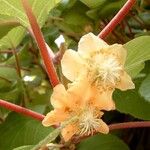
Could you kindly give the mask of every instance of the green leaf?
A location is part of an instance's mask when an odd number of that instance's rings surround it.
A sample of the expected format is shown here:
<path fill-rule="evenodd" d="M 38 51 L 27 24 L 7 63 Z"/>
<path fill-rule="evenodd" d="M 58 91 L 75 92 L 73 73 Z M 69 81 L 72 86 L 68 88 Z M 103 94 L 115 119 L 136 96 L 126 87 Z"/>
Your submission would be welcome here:
<path fill-rule="evenodd" d="M 104 150 L 129 150 L 128 146 L 121 140 L 115 136 L 110 134 L 106 135 L 105 135 L 99 134 L 101 135 L 96 135 L 92 137 L 88 138 L 84 140 L 79 144 L 77 146 L 77 150 L 101 150 L 99 149 Z"/>
<path fill-rule="evenodd" d="M 25 28 L 24 28 L 20 26 L 21 27 L 16 27 L 12 29 L 12 30 L 8 32 L 8 34 L 1 39 L 0 40 L 0 49 L 5 49 L 12 48 L 12 43 L 13 45 L 13 47 L 17 47 L 22 40 L 25 35 Z"/>
<path fill-rule="evenodd" d="M 41 122 L 34 120 L 31 118 L 24 117 L 15 113 L 11 113 L 7 118 L 5 122 L 4 123 L 0 125 L 0 134 L 1 132 L 0 141 L 0 149 L 5 150 L 11 150 L 17 147 L 24 145 L 34 145 L 38 143 L 40 141 L 52 131 L 52 128 L 46 128 L 42 126 Z"/>
<path fill-rule="evenodd" d="M 143 98 L 149 102 L 150 102 L 150 73 L 142 83 L 139 89 L 139 92 L 142 97 L 145 97 Z"/>
<path fill-rule="evenodd" d="M 0 93 L 0 98 L 3 99 L 4 99 L 11 102 L 15 102 L 19 99 L 20 93 L 20 91 L 16 88 L 14 89 L 9 91 L 3 92 L 5 91 L 1 92 Z"/>
<path fill-rule="evenodd" d="M 150 25 L 150 12 L 143 12 L 145 13 L 140 13 L 139 16 L 144 22 L 146 25 Z"/>
<path fill-rule="evenodd" d="M 99 10 L 100 9 L 94 9 L 90 10 L 86 12 L 87 16 L 94 20 L 97 20 L 99 17 L 97 14 Z"/>
<path fill-rule="evenodd" d="M 117 110 L 123 113 L 129 114 L 135 117 L 136 118 L 142 119 L 145 120 L 150 120 L 150 103 L 146 101 L 138 94 L 138 90 L 137 90 L 140 84 L 141 83 L 136 83 L 136 89 L 122 92 L 118 90 L 114 92 L 114 98 Z"/>
<path fill-rule="evenodd" d="M 0 15 L 0 39 L 4 36 L 12 29 L 15 27 L 19 26 L 20 25 L 16 20 L 11 18 L 10 20 L 10 17 L 2 15 Z"/>
<path fill-rule="evenodd" d="M 0 0 L 0 14 L 10 16 L 10 17 L 18 19 L 19 22 L 24 26 L 28 27 L 29 25 L 29 23 L 25 13 L 22 6 L 21 1 L 22 0 Z M 41 0 L 43 1 L 35 0 L 31 0 L 29 1 L 32 7 L 34 13 L 37 18 L 37 20 L 40 26 L 42 27 L 44 24 L 48 16 L 50 10 L 57 5 L 57 3 L 61 0 Z M 18 45 L 22 40 L 25 35 L 25 28 L 21 27 L 17 27 L 12 30 L 4 37 L 0 40 L 0 49 L 10 48 L 12 47 L 11 43 L 13 43 L 14 48 L 15 47 L 19 46 Z"/>
<path fill-rule="evenodd" d="M 120 9 L 126 2 L 126 0 L 115 0 L 117 1 L 112 0 L 112 3 L 110 0 L 108 3 L 108 1 L 102 5 L 99 6 L 99 13 L 98 14 L 100 18 L 105 19 L 107 17 L 109 17 L 116 14 Z"/>
<path fill-rule="evenodd" d="M 91 25 L 91 20 L 87 17 L 85 13 L 86 13 L 87 9 L 88 10 L 86 6 L 82 5 L 79 4 L 81 3 L 76 3 L 72 8 L 67 10 L 63 12 L 63 15 L 64 21 L 57 21 L 56 24 L 58 27 L 66 32 L 70 33 L 73 32 L 77 32 L 79 34 L 83 34 L 81 33 L 85 31 L 84 30 L 85 26 L 90 25 Z"/>
<path fill-rule="evenodd" d="M 27 145 L 29 146 L 23 146 L 13 149 L 14 150 L 29 150 L 33 148 L 33 146 L 31 145 Z"/>
<path fill-rule="evenodd" d="M 93 0 L 95 1 L 89 0 L 79 0 L 90 8 L 94 8 L 98 7 L 102 5 L 106 2 L 108 1 L 106 0 Z"/>
<path fill-rule="evenodd" d="M 21 0 L 0 0 L 0 14 L 8 15 L 9 16 L 16 17 L 19 21 L 19 22 L 25 26 L 29 26 L 29 23 L 25 13 L 22 6 Z M 47 18 L 48 15 L 50 10 L 55 6 L 56 6 L 57 3 L 61 1 L 59 0 L 41 0 L 43 1 L 35 0 L 31 0 L 29 1 L 32 7 L 32 9 L 34 13 L 37 17 L 38 23 L 39 21 L 40 26 L 42 26 Z"/>
<path fill-rule="evenodd" d="M 143 36 L 136 38 L 130 41 L 123 46 L 127 49 L 127 58 L 125 66 L 126 71 L 128 72 L 131 77 L 135 77 L 143 68 L 143 64 L 145 61 L 150 59 L 150 36 Z"/>
<path fill-rule="evenodd" d="M 10 81 L 13 81 L 17 79 L 17 76 L 16 69 L 11 67 L 10 65 L 10 67 L 4 66 L 0 66 L 0 77 L 3 78 L 4 78 Z"/>

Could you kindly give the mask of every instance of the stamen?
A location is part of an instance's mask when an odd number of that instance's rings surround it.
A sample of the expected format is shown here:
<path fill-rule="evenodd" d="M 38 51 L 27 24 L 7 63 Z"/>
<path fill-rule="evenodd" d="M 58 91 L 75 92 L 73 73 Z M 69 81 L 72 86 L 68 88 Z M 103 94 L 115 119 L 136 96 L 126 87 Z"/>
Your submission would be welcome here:
<path fill-rule="evenodd" d="M 99 113 L 95 112 L 97 111 L 89 108 L 85 110 L 84 110 L 80 117 L 79 123 L 80 121 L 80 127 L 81 129 L 79 134 L 82 135 L 86 134 L 87 135 L 93 134 L 96 129 L 99 128 L 99 121 L 98 116 L 99 118 Z"/>

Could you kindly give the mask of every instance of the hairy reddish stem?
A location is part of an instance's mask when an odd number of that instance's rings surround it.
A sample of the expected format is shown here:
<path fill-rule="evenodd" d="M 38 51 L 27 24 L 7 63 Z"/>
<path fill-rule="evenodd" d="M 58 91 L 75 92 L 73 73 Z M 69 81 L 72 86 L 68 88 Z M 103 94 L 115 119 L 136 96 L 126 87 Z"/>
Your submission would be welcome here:
<path fill-rule="evenodd" d="M 54 88 L 58 83 L 59 85 L 59 79 L 58 77 L 52 61 L 52 59 L 49 54 L 48 49 L 46 46 L 46 43 L 43 36 L 39 26 L 35 17 L 30 6 L 29 5 L 27 0 L 22 0 L 22 3 L 29 20 L 33 33 L 39 48 L 41 50 L 41 54 L 45 65 L 46 66 L 46 70 L 47 72 L 52 85 Z"/>
<path fill-rule="evenodd" d="M 125 4 L 115 16 L 106 26 L 100 33 L 98 36 L 99 38 L 104 39 L 109 33 L 113 31 L 113 30 L 124 18 L 128 13 L 131 8 L 132 8 L 136 1 L 137 0 L 128 0 Z"/>
<path fill-rule="evenodd" d="M 41 114 L 28 109 L 14 104 L 0 99 L 0 106 L 10 110 L 13 111 L 18 112 L 16 113 L 21 113 L 22 114 L 33 118 L 37 120 L 42 121 L 43 120 L 45 116 Z"/>

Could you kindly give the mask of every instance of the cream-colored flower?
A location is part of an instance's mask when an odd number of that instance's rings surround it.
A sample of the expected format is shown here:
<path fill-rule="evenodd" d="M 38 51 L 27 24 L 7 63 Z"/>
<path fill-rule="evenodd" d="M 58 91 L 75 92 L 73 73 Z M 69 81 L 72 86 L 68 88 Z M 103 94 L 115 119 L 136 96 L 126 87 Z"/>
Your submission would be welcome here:
<path fill-rule="evenodd" d="M 48 113 L 42 122 L 44 126 L 49 126 L 53 125 L 60 124 L 74 117 L 77 117 L 77 120 L 75 122 L 71 123 L 64 128 L 61 133 L 65 141 L 67 141 L 74 135 L 86 135 L 93 134 L 93 132 L 97 131 L 105 134 L 109 132 L 109 129 L 107 125 L 103 122 L 101 118 L 103 114 L 102 110 L 110 110 L 114 108 L 114 103 L 111 99 L 112 95 L 112 90 L 106 93 L 104 92 L 99 93 L 95 88 L 90 86 L 87 81 L 79 82 L 78 81 L 69 85 L 69 88 L 66 90 L 64 86 L 61 84 L 57 85 L 54 89 L 53 93 L 51 97 L 51 103 L 55 109 Z M 86 83 L 87 84 L 82 84 L 82 83 Z"/>
<path fill-rule="evenodd" d="M 126 51 L 123 47 L 123 45 L 119 44 L 109 45 L 101 39 L 98 38 L 98 37 L 91 33 L 90 33 L 86 35 L 85 35 L 80 39 L 77 52 L 73 50 L 67 50 L 64 55 L 61 62 L 62 70 L 63 73 L 65 77 L 69 79 L 70 81 L 74 81 L 81 76 L 84 76 L 91 84 L 96 86 L 98 88 L 108 89 L 112 89 L 117 88 L 122 90 L 133 89 L 134 85 L 131 79 L 131 78 L 126 72 L 124 68 L 127 52 Z"/>

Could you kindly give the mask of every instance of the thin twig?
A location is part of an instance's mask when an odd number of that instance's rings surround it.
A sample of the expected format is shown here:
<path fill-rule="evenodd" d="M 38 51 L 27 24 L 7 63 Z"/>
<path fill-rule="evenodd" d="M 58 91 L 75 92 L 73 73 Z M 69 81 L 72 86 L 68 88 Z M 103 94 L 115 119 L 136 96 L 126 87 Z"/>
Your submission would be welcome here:
<path fill-rule="evenodd" d="M 54 64 L 59 64 L 64 54 L 67 49 L 66 44 L 65 43 L 61 43 L 59 50 L 55 55 L 55 57 L 53 59 Z"/>
<path fill-rule="evenodd" d="M 0 80 L 1 79 L 9 83 L 13 83 L 8 79 L 0 76 Z"/>
<path fill-rule="evenodd" d="M 13 51 L 11 50 L 2 50 L 1 52 L 0 50 L 0 54 L 3 53 L 11 53 L 12 55 Z"/>
<path fill-rule="evenodd" d="M 19 77 L 21 78 L 21 67 L 18 56 L 16 50 L 16 49 L 13 44 L 10 38 L 9 39 L 12 46 L 12 50 L 15 57 L 16 65 L 16 70 Z"/>
<path fill-rule="evenodd" d="M 128 0 L 125 4 L 115 16 L 107 25 L 99 34 L 98 37 L 102 39 L 106 38 L 106 37 L 109 33 L 113 31 L 113 30 L 124 18 L 128 13 L 131 8 L 132 8 L 136 1 L 137 0 Z"/>
<path fill-rule="evenodd" d="M 131 28 L 127 20 L 124 20 L 124 22 L 126 25 L 126 26 L 128 29 L 130 35 L 133 36 L 133 33 Z"/>
<path fill-rule="evenodd" d="M 133 13 L 129 13 L 129 17 L 130 15 L 132 19 L 133 19 L 138 23 L 140 23 L 138 24 L 144 28 L 145 27 L 144 23 L 139 16 L 138 19 Z"/>

